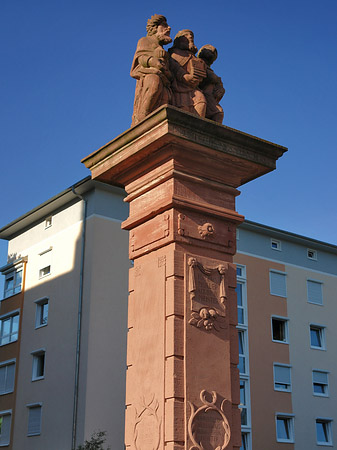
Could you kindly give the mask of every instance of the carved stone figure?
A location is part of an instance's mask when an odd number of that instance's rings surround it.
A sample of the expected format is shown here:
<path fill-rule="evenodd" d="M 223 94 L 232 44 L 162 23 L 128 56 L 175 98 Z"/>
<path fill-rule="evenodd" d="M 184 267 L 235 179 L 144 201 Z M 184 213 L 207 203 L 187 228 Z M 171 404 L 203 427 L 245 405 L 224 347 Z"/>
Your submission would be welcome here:
<path fill-rule="evenodd" d="M 207 67 L 206 71 L 207 75 L 202 81 L 198 87 L 203 91 L 207 102 L 206 114 L 206 118 L 213 120 L 219 123 L 222 123 L 224 117 L 224 113 L 222 108 L 219 103 L 225 93 L 224 87 L 220 77 L 216 75 L 210 67 L 217 58 L 217 50 L 214 46 L 210 45 L 204 45 L 198 52 L 197 56 L 204 61 Z"/>
<path fill-rule="evenodd" d="M 173 93 L 172 104 L 177 107 L 184 110 L 198 115 L 205 118 L 206 112 L 206 99 L 203 93 L 198 86 L 206 76 L 206 64 L 202 59 L 195 56 L 197 49 L 194 44 L 194 35 L 192 31 L 187 29 L 179 31 L 175 37 L 173 46 L 169 49 L 170 57 L 170 69 L 173 75 L 172 90 Z"/>
<path fill-rule="evenodd" d="M 140 39 L 138 42 L 131 69 L 130 75 L 137 80 L 132 121 L 132 125 L 136 124 L 161 105 L 170 103 L 171 95 L 170 84 L 172 77 L 170 72 L 168 58 L 168 53 L 164 50 L 163 46 L 171 42 L 170 32 L 171 28 L 168 26 L 166 18 L 162 15 L 154 15 L 147 21 L 147 36 Z"/>

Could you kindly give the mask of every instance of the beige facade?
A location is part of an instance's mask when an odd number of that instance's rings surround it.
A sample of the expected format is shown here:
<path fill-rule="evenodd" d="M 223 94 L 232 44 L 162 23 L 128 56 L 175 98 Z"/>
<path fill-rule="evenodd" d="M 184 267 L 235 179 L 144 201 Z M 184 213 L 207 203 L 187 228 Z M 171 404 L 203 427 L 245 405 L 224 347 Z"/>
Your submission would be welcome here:
<path fill-rule="evenodd" d="M 127 318 L 128 233 L 120 229 L 121 221 L 128 217 L 122 190 L 85 179 L 52 199 L 0 230 L 0 237 L 8 240 L 11 262 L 2 269 L 7 281 L 8 295 L 0 304 L 0 319 L 8 325 L 8 318 L 19 313 L 19 328 L 4 338 L 0 347 L 0 375 L 5 373 L 9 381 L 0 395 L 0 415 L 4 434 L 10 418 L 9 434 L 4 436 L 0 446 L 13 450 L 58 450 L 75 448 L 96 430 L 106 430 L 108 443 L 113 450 L 124 449 L 124 421 Z M 239 229 L 238 252 L 235 258 L 238 269 L 238 317 L 243 445 L 243 450 L 304 450 L 336 446 L 337 361 L 336 356 L 337 329 L 336 325 L 337 247 L 247 221 Z M 10 283 L 10 273 L 20 267 L 23 271 L 20 292 L 14 292 L 15 286 Z M 15 362 L 14 386 L 9 383 Z"/>
<path fill-rule="evenodd" d="M 1 397 L 1 411 L 11 411 L 11 439 L 8 448 L 31 450 L 45 449 L 56 450 L 74 448 L 96 430 L 106 430 L 108 443 L 123 447 L 125 369 L 126 363 L 126 338 L 127 276 L 129 265 L 127 254 L 127 234 L 121 231 L 120 225 L 126 214 L 123 202 L 123 190 L 107 188 L 99 183 L 88 180 L 75 187 L 83 196 L 81 201 L 70 189 L 55 200 L 48 203 L 20 221 L 31 222 L 25 230 L 10 238 L 8 252 L 27 259 L 26 278 L 21 292 L 2 301 L 0 315 L 6 314 L 10 311 L 18 311 L 20 315 L 19 339 L 0 348 L 0 362 L 12 358 L 16 359 L 16 386 L 13 394 L 6 394 Z M 18 224 L 14 224 L 1 232 L 9 235 Z M 85 203 L 86 207 L 85 236 L 83 232 Z M 78 349 L 79 317 L 80 316 L 80 346 Z M 41 325 L 42 306 L 46 316 Z"/>

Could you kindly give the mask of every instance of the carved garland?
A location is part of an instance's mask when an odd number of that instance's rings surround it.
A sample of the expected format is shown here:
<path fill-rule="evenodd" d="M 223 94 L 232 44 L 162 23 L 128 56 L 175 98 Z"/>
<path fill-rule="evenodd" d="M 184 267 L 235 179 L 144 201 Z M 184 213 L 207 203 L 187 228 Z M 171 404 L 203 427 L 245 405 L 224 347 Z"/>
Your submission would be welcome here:
<path fill-rule="evenodd" d="M 213 450 L 225 450 L 229 443 L 231 436 L 231 432 L 229 423 L 224 413 L 224 405 L 226 401 L 225 398 L 221 403 L 220 409 L 217 405 L 216 407 L 217 397 L 217 393 L 214 391 L 212 391 L 212 401 L 210 402 L 206 400 L 205 394 L 206 390 L 202 390 L 200 394 L 200 398 L 203 404 L 203 405 L 196 410 L 192 403 L 188 402 L 190 406 L 191 410 L 191 415 L 188 424 L 188 433 L 191 440 L 193 444 L 189 450 L 205 450 L 201 442 L 197 442 L 196 431 L 194 424 L 196 417 L 201 413 L 206 413 L 209 411 L 215 411 L 221 416 L 222 420 L 222 425 L 224 429 L 224 441 L 222 445 Z"/>
<path fill-rule="evenodd" d="M 154 420 L 154 431 L 153 429 L 154 442 L 153 449 L 148 450 L 158 450 L 160 444 L 161 422 L 161 418 L 159 418 L 157 413 L 159 406 L 159 402 L 155 399 L 153 394 L 153 396 L 149 403 L 145 402 L 145 398 L 142 398 L 140 412 L 136 408 L 136 413 L 133 434 L 133 442 L 135 450 L 141 450 L 137 445 L 138 427 L 141 422 L 145 416 L 152 416 Z"/>

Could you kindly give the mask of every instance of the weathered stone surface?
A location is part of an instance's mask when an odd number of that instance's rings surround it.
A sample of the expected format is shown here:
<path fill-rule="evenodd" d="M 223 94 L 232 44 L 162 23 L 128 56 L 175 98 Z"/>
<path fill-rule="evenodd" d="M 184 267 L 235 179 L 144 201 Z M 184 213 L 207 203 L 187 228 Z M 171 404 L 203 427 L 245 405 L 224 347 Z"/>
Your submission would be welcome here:
<path fill-rule="evenodd" d="M 139 40 L 132 64 L 130 75 L 137 80 L 132 121 L 132 125 L 136 125 L 156 109 L 164 104 L 173 105 L 185 111 L 222 123 L 223 117 L 223 108 L 218 104 L 225 92 L 222 83 L 221 78 L 216 75 L 210 67 L 217 57 L 217 50 L 211 45 L 203 46 L 196 58 L 197 49 L 194 43 L 194 35 L 192 31 L 187 29 L 179 31 L 175 37 L 173 46 L 166 52 L 163 47 L 171 42 L 170 29 L 164 16 L 155 14 L 147 21 L 147 35 Z"/>
<path fill-rule="evenodd" d="M 130 207 L 130 216 L 123 224 L 123 228 L 130 230 L 130 258 L 135 261 L 130 276 L 129 321 L 126 398 L 126 422 L 125 441 L 127 448 L 135 450 L 188 450 L 213 449 L 239 450 L 241 440 L 240 433 L 238 353 L 236 294 L 236 271 L 232 261 L 235 251 L 236 227 L 244 218 L 235 211 L 235 198 L 238 194 L 237 187 L 274 169 L 277 160 L 287 149 L 171 107 L 164 107 L 150 115 L 142 122 L 83 160 L 91 170 L 93 178 L 112 184 L 125 186 Z"/>

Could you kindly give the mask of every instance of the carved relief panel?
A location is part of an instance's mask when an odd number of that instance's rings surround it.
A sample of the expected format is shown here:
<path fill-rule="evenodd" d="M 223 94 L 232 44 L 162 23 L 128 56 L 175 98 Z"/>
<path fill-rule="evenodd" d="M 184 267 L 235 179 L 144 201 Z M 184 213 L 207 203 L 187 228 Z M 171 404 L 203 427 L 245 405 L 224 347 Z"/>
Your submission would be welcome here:
<path fill-rule="evenodd" d="M 229 221 L 224 222 L 223 218 L 209 217 L 205 214 L 195 213 L 191 211 L 183 213 L 176 210 L 174 212 L 174 229 L 177 240 L 182 241 L 199 240 L 199 245 L 210 248 L 219 248 L 219 246 L 225 249 L 226 252 L 230 254 L 234 254 L 236 250 L 236 226 Z"/>
<path fill-rule="evenodd" d="M 231 430 L 229 422 L 225 414 L 225 406 L 226 400 L 218 401 L 218 394 L 213 390 L 211 394 L 207 394 L 205 390 L 200 392 L 201 406 L 197 407 L 193 404 L 189 402 L 190 410 L 190 417 L 188 423 L 188 436 L 191 444 L 186 447 L 190 450 L 225 450 L 228 446 L 231 436 Z M 207 396 L 211 396 L 211 399 L 207 399 Z"/>
<path fill-rule="evenodd" d="M 204 265 L 194 257 L 188 257 L 188 287 L 191 315 L 188 322 L 191 325 L 209 331 L 213 330 L 218 331 L 225 328 L 227 303 L 227 299 L 228 283 L 226 277 L 228 269 L 228 263 L 223 263 L 210 268 Z"/>

